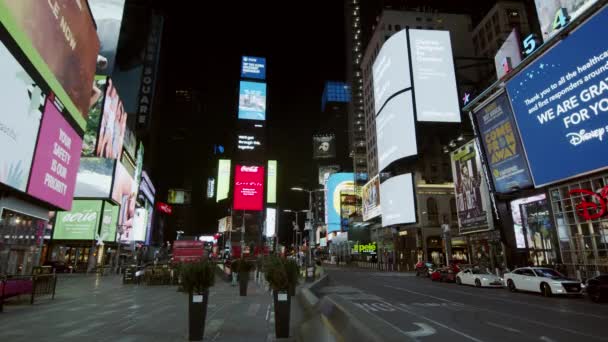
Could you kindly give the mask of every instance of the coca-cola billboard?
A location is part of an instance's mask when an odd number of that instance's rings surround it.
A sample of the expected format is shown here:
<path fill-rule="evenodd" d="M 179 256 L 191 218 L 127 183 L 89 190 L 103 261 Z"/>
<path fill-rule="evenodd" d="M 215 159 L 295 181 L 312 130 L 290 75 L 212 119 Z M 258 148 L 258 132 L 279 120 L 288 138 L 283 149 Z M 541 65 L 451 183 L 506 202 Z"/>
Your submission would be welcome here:
<path fill-rule="evenodd" d="M 74 200 L 71 211 L 58 212 L 56 222 L 53 231 L 53 240 L 94 240 L 99 226 L 103 201 L 99 200 Z"/>
<path fill-rule="evenodd" d="M 234 197 L 234 210 L 244 210 L 259 211 L 263 210 L 264 182 L 264 166 L 253 166 L 237 165 L 235 174 Z"/>

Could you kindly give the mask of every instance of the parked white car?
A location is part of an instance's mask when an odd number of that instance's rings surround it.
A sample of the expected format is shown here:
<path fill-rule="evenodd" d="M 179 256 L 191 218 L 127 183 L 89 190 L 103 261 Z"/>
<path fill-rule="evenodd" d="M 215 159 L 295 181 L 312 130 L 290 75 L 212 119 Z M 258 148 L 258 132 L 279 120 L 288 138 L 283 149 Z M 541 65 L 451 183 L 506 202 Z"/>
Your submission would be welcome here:
<path fill-rule="evenodd" d="M 578 280 L 569 279 L 562 274 L 550 268 L 536 267 L 522 267 L 504 275 L 505 282 L 509 290 L 513 292 L 518 291 L 525 291 L 541 293 L 545 296 L 560 295 L 582 295 L 582 291 L 585 286 Z"/>
<path fill-rule="evenodd" d="M 467 268 L 459 272 L 456 276 L 456 283 L 460 285 L 472 285 L 478 287 L 504 287 L 503 279 L 489 272 L 476 269 Z"/>

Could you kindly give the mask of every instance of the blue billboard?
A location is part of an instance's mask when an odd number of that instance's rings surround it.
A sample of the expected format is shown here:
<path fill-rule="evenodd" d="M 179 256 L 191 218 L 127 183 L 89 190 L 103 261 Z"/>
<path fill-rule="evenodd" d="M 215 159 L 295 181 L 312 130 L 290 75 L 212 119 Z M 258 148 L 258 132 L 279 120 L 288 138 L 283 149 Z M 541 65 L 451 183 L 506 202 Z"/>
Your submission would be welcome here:
<path fill-rule="evenodd" d="M 266 66 L 266 62 L 265 58 L 259 57 L 243 56 L 241 66 L 241 78 L 251 78 L 264 80 L 265 78 Z"/>
<path fill-rule="evenodd" d="M 265 120 L 266 108 L 266 83 L 250 82 L 241 80 L 240 85 L 238 119 L 255 120 Z"/>
<path fill-rule="evenodd" d="M 326 184 L 326 208 L 325 212 L 326 214 L 327 232 L 340 231 L 342 226 L 341 213 L 342 215 L 341 206 L 342 193 L 354 193 L 354 173 L 335 173 L 330 175 Z"/>
<path fill-rule="evenodd" d="M 513 115 L 507 95 L 503 93 L 474 113 L 478 123 L 480 140 L 485 154 L 493 181 L 495 191 L 499 193 L 506 193 L 521 189 L 527 188 L 533 185 L 521 143 L 513 117 Z"/>
<path fill-rule="evenodd" d="M 528 66 L 507 83 L 507 88 L 528 160 L 534 183 L 537 187 L 574 177 L 608 167 L 608 75 L 608 52 L 605 41 L 605 34 L 608 30 L 608 10 L 604 8 Z"/>

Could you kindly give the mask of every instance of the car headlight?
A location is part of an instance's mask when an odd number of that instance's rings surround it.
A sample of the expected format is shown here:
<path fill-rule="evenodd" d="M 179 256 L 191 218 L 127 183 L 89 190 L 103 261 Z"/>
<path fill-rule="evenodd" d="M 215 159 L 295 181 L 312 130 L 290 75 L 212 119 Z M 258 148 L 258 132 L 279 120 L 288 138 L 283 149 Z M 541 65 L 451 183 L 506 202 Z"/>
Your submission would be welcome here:
<path fill-rule="evenodd" d="M 484 277 L 482 277 L 483 282 L 484 281 L 488 281 L 488 278 Z"/>
<path fill-rule="evenodd" d="M 586 287 L 586 285 L 582 283 L 580 285 L 581 289 L 585 289 Z"/>
<path fill-rule="evenodd" d="M 498 278 L 498 279 L 500 282 L 504 282 L 504 279 L 502 278 Z"/>
<path fill-rule="evenodd" d="M 552 285 L 559 286 L 563 285 L 562 284 L 561 282 L 552 282 Z"/>

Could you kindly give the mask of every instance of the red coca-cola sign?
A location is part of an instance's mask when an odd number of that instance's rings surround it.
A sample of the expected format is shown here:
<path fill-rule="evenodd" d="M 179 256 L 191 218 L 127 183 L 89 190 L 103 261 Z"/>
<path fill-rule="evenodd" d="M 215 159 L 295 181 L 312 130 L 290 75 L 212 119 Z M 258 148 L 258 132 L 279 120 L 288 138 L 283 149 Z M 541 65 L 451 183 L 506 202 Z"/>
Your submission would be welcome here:
<path fill-rule="evenodd" d="M 582 201 L 576 205 L 576 211 L 579 217 L 585 220 L 595 220 L 605 215 L 607 210 L 608 194 L 608 185 L 597 192 L 586 189 L 573 189 L 568 192 L 568 196 L 577 195 L 582 196 Z"/>
<path fill-rule="evenodd" d="M 166 214 L 171 215 L 173 211 L 172 206 L 163 202 L 157 202 L 156 207 L 159 211 Z"/>

